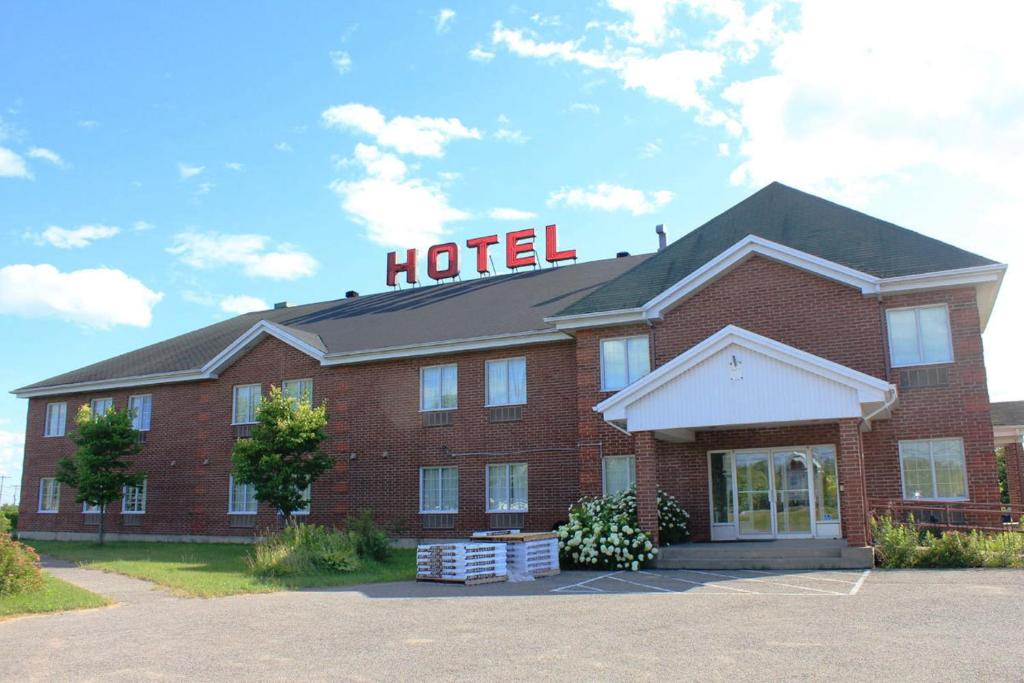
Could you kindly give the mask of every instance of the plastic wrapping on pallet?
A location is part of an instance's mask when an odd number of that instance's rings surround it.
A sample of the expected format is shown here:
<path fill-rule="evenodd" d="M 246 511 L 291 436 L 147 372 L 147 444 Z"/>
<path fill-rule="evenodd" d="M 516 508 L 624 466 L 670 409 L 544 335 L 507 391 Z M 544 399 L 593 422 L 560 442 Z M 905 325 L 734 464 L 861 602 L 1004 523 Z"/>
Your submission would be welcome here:
<path fill-rule="evenodd" d="M 479 543 L 440 543 L 417 546 L 417 580 L 451 582 L 471 584 L 507 580 L 507 555 L 505 547 L 501 544 Z"/>
<path fill-rule="evenodd" d="M 472 539 L 482 541 L 495 546 L 504 546 L 506 550 L 507 573 L 510 581 L 529 581 L 536 577 L 554 575 L 560 573 L 558 540 L 555 532 L 526 533 L 511 530 L 500 532 L 475 532 Z"/>

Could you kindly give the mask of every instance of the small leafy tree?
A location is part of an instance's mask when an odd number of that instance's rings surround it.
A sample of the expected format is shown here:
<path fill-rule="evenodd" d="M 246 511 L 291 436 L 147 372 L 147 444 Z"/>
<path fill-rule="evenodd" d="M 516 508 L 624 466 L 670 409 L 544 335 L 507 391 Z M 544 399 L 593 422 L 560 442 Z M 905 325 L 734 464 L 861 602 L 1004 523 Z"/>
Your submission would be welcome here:
<path fill-rule="evenodd" d="M 231 454 L 236 481 L 254 485 L 256 499 L 269 504 L 279 510 L 287 523 L 294 511 L 305 506 L 304 491 L 321 475 L 333 466 L 334 459 L 320 450 L 320 445 L 325 437 L 326 403 L 314 408 L 308 399 L 297 399 L 285 396 L 278 387 L 272 386 L 269 396 L 263 399 L 256 411 L 257 422 L 250 437 L 237 441 Z"/>
<path fill-rule="evenodd" d="M 75 501 L 99 508 L 98 540 L 101 545 L 104 540 L 104 519 L 107 505 L 122 497 L 124 487 L 139 485 L 146 475 L 129 471 L 133 463 L 128 459 L 141 451 L 137 433 L 132 424 L 133 411 L 111 409 L 101 415 L 94 415 L 88 405 L 82 405 L 76 416 L 77 429 L 69 436 L 78 447 L 72 457 L 60 460 L 57 465 L 56 479 L 76 489 Z"/>

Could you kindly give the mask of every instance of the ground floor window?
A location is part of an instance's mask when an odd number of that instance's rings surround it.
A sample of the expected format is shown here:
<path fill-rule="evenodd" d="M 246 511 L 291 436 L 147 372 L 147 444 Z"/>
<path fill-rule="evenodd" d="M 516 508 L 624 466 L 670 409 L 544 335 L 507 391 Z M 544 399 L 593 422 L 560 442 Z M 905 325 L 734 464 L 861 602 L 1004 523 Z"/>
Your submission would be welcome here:
<path fill-rule="evenodd" d="M 144 514 L 146 510 L 147 480 L 144 479 L 141 484 L 134 486 L 125 486 L 123 490 L 122 505 L 122 514 Z"/>
<path fill-rule="evenodd" d="M 528 508 L 528 466 L 524 462 L 514 464 L 492 464 L 487 466 L 487 512 L 526 512 Z"/>
<path fill-rule="evenodd" d="M 635 485 L 636 478 L 635 471 L 635 457 L 631 455 L 621 455 L 619 456 L 607 456 L 603 458 L 602 466 L 603 492 L 605 496 L 613 495 L 631 488 Z"/>
<path fill-rule="evenodd" d="M 255 488 L 252 484 L 248 484 L 236 481 L 233 475 L 229 478 L 229 514 L 255 514 L 257 511 L 257 501 L 255 497 Z"/>
<path fill-rule="evenodd" d="M 436 513 L 458 513 L 458 467 L 448 466 L 450 467 L 425 467 L 420 469 L 420 512 L 425 514 Z"/>
<path fill-rule="evenodd" d="M 100 506 L 90 504 L 86 502 L 83 502 L 82 507 L 83 514 L 99 514 L 101 511 Z"/>
<path fill-rule="evenodd" d="M 967 478 L 963 444 L 962 440 L 957 438 L 899 441 L 899 449 L 904 499 L 941 500 L 967 500 Z"/>
<path fill-rule="evenodd" d="M 56 513 L 59 509 L 59 484 L 55 478 L 41 478 L 39 486 L 38 512 L 45 513 Z"/>
<path fill-rule="evenodd" d="M 310 514 L 311 504 L 311 485 L 308 485 L 302 492 L 304 502 L 304 506 L 293 511 L 291 515 L 297 515 L 304 516 Z M 301 398 L 297 400 L 306 400 Z"/>

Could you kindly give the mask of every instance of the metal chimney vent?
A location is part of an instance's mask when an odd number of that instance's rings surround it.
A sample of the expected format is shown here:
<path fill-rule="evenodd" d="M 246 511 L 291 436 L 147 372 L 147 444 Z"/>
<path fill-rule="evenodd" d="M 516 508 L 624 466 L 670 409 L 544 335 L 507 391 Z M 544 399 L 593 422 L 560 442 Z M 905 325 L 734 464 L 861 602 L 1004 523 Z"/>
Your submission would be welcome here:
<path fill-rule="evenodd" d="M 658 236 L 658 251 L 664 250 L 667 245 L 667 236 L 663 224 L 658 224 L 656 227 L 656 233 Z"/>
<path fill-rule="evenodd" d="M 358 298 L 359 297 L 359 293 L 357 291 L 353 290 L 349 290 L 345 292 L 345 298 L 348 299 Z"/>
<path fill-rule="evenodd" d="M 282 301 L 284 302 L 278 302 L 274 304 L 274 309 L 284 309 L 289 307 L 289 303 L 286 301 Z"/>

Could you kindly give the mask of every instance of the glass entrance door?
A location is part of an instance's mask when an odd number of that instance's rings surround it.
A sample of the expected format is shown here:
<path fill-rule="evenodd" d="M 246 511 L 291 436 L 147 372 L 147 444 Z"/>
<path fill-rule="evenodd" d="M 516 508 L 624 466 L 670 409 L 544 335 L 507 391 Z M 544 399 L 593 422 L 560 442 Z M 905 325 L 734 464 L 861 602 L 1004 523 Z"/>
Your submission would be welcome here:
<path fill-rule="evenodd" d="M 812 523 L 811 516 L 811 495 L 807 451 L 802 450 L 782 450 L 773 452 L 775 503 L 775 524 L 777 536 L 810 536 Z"/>
<path fill-rule="evenodd" d="M 741 537 L 770 537 L 773 533 L 772 510 L 771 475 L 768 452 L 741 452 L 735 454 L 738 513 L 738 532 Z"/>

